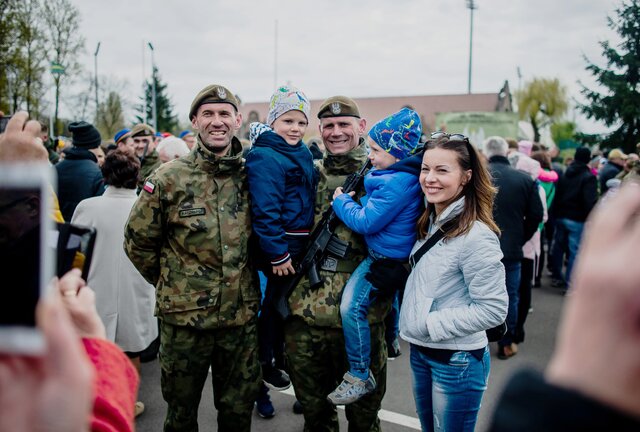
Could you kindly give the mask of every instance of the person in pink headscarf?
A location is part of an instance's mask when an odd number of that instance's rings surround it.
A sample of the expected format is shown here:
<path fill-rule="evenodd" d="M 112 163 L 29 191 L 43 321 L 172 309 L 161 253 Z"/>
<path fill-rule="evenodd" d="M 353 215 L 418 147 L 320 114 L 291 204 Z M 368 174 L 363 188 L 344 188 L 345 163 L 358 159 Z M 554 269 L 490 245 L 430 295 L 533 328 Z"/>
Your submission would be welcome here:
<path fill-rule="evenodd" d="M 518 151 L 522 153 L 527 156 L 530 156 L 532 151 L 533 143 L 532 141 L 528 141 L 522 140 L 518 142 Z"/>

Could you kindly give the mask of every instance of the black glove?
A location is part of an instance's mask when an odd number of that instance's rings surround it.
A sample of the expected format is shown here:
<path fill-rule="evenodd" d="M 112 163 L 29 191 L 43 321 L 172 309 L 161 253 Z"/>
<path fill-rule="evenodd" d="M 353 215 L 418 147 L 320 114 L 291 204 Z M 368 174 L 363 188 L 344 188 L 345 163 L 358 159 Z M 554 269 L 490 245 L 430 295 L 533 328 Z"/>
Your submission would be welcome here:
<path fill-rule="evenodd" d="M 365 276 L 366 280 L 370 282 L 377 290 L 378 296 L 392 296 L 399 288 L 403 290 L 409 275 L 409 271 L 405 263 L 391 259 L 377 259 L 371 265 L 369 271 Z"/>

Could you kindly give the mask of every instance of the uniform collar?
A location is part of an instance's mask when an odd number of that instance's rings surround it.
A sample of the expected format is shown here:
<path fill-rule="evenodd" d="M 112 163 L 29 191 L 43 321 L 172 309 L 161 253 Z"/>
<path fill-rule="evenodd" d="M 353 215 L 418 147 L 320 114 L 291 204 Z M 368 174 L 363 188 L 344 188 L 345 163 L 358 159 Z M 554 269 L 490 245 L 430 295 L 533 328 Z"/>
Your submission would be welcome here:
<path fill-rule="evenodd" d="M 224 174 L 239 171 L 242 164 L 242 143 L 235 137 L 233 137 L 231 143 L 229 151 L 227 154 L 221 157 L 216 155 L 204 146 L 198 133 L 197 138 L 197 144 L 190 153 L 196 163 L 207 172 L 214 174 Z"/>
<path fill-rule="evenodd" d="M 146 155 L 144 156 L 143 160 L 143 164 L 146 165 L 152 165 L 158 161 L 159 159 L 159 153 L 155 150 L 157 149 L 154 149 Z"/>
<path fill-rule="evenodd" d="M 332 174 L 337 175 L 347 175 L 352 174 L 358 170 L 367 161 L 367 152 L 364 140 L 362 137 L 357 146 L 345 154 L 336 155 L 326 152 L 323 160 L 323 164 L 326 170 Z"/>

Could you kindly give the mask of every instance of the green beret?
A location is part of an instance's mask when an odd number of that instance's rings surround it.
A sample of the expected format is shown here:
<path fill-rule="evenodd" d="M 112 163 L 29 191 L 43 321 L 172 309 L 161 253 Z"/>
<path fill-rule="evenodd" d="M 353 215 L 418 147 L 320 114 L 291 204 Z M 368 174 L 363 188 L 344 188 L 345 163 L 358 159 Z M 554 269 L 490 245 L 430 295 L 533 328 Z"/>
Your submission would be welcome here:
<path fill-rule="evenodd" d="M 130 135 L 131 137 L 144 136 L 155 136 L 155 130 L 150 125 L 143 123 L 142 123 L 135 125 L 131 130 Z"/>
<path fill-rule="evenodd" d="M 189 116 L 190 121 L 195 116 L 198 108 L 205 103 L 230 103 L 238 112 L 238 107 L 239 103 L 234 94 L 225 87 L 217 84 L 213 84 L 206 87 L 197 94 L 191 105 Z"/>
<path fill-rule="evenodd" d="M 335 96 L 327 99 L 321 105 L 317 116 L 319 119 L 331 117 L 337 117 L 348 116 L 360 118 L 359 108 L 354 100 L 345 96 Z"/>

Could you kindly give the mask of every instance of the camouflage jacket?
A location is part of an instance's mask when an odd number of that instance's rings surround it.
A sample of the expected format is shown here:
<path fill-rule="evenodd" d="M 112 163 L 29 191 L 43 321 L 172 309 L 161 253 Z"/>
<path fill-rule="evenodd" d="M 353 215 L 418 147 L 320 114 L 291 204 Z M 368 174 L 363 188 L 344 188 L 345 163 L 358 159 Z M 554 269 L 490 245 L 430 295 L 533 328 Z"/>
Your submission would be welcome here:
<path fill-rule="evenodd" d="M 324 283 L 322 287 L 316 290 L 311 290 L 305 277 L 292 293 L 289 300 L 292 315 L 302 317 L 309 325 L 325 327 L 341 327 L 341 319 L 339 311 L 342 291 L 352 272 L 367 255 L 367 249 L 362 236 L 351 231 L 341 222 L 335 232 L 339 238 L 350 243 L 351 252 L 345 260 L 338 261 L 336 271 L 320 270 L 320 276 Z M 319 222 L 323 214 L 330 206 L 335 188 L 342 185 L 348 176 L 356 172 L 366 162 L 367 156 L 364 140 L 361 139 L 360 144 L 345 155 L 335 155 L 325 154 L 324 158 L 316 163 L 319 173 L 319 182 L 316 196 L 315 215 L 315 223 Z M 370 323 L 382 322 L 391 308 L 391 300 L 376 301 L 370 304 L 368 319 Z M 360 194 L 364 195 L 364 187 Z"/>
<path fill-rule="evenodd" d="M 138 178 L 138 189 L 140 190 L 144 184 L 144 180 L 152 174 L 157 168 L 161 166 L 161 161 L 160 161 L 158 152 L 154 148 L 154 150 L 147 154 L 142 162 Z"/>
<path fill-rule="evenodd" d="M 125 230 L 125 251 L 145 279 L 156 286 L 156 315 L 167 323 L 204 329 L 243 325 L 256 314 L 259 306 L 259 290 L 248 262 L 248 240 L 251 230 L 248 190 L 240 142 L 234 137 L 229 155 L 221 158 L 215 156 L 199 142 L 188 155 L 163 165 L 148 178 L 131 212 Z"/>

